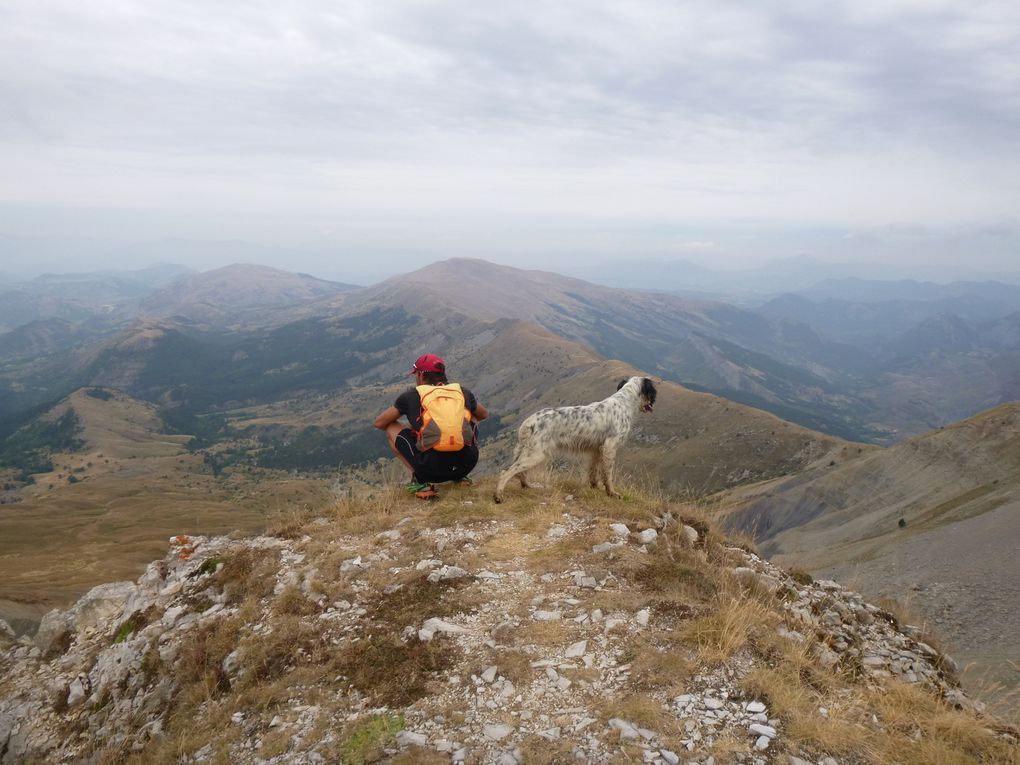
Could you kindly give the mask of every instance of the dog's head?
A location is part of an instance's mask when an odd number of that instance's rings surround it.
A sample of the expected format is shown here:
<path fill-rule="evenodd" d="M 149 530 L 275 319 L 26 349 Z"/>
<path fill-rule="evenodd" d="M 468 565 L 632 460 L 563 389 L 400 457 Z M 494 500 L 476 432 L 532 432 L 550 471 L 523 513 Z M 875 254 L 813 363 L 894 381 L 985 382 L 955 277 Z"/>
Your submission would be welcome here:
<path fill-rule="evenodd" d="M 657 391 L 651 379 L 645 377 L 641 378 L 633 378 L 622 380 L 619 384 L 617 390 L 619 390 L 631 380 L 640 379 L 639 398 L 639 405 L 641 410 L 645 412 L 652 412 L 655 401 L 656 401 Z"/>

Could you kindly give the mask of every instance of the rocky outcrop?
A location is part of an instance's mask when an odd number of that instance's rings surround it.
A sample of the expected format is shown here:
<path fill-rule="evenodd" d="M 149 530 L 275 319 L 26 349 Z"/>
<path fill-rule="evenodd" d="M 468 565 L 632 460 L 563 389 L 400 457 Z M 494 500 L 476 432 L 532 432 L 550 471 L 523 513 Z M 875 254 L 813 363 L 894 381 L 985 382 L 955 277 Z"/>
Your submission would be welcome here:
<path fill-rule="evenodd" d="M 833 582 L 802 583 L 753 554 L 721 542 L 666 513 L 654 523 L 614 522 L 578 511 L 572 501 L 545 529 L 523 531 L 514 520 L 479 520 L 436 529 L 409 516 L 380 534 L 237 540 L 175 537 L 166 558 L 151 564 L 139 580 L 95 587 L 68 611 L 48 613 L 37 635 L 0 650 L 0 762 L 88 760 L 102 752 L 146 753 L 166 740 L 190 678 L 201 677 L 207 700 L 196 706 L 198 717 L 224 715 L 226 730 L 210 729 L 208 743 L 179 754 L 181 762 L 203 762 L 218 752 L 237 763 L 316 763 L 350 755 L 352 721 L 368 720 L 381 731 L 373 757 L 384 760 L 416 748 L 458 763 L 527 763 L 540 746 L 583 762 L 710 763 L 849 765 L 857 761 L 801 745 L 770 700 L 754 693 L 748 680 L 764 661 L 750 649 L 737 650 L 725 661 L 695 662 L 697 653 L 683 643 L 686 607 L 641 595 L 641 577 L 670 560 L 683 572 L 685 558 L 706 568 L 717 561 L 719 582 L 770 616 L 755 628 L 780 647 L 803 645 L 818 666 L 875 684 L 895 682 L 916 686 L 972 714 L 978 709 L 958 690 L 946 660 L 887 614 Z M 697 669 L 669 684 L 648 674 L 667 645 Z M 250 703 L 259 686 L 300 667 L 313 669 L 271 703 Z M 393 651 L 359 666 L 344 658 L 359 649 Z M 692 607 L 710 618 L 719 593 Z M 428 664 L 425 685 L 411 694 L 421 663 Z M 281 653 L 270 657 L 265 646 L 275 639 Z"/>

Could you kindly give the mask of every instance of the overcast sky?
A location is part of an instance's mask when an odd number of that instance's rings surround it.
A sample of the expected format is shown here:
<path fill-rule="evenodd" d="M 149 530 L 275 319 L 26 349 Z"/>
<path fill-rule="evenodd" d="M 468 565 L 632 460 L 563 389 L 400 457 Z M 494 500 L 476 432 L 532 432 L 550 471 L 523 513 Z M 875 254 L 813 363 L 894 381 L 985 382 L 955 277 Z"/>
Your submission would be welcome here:
<path fill-rule="evenodd" d="M 567 259 L 686 259 L 726 267 L 803 253 L 833 259 L 963 262 L 987 270 L 1020 269 L 1020 4 L 1014 0 L 677 1 L 475 3 L 460 0 L 243 2 L 207 0 L 5 0 L 0 5 L 0 272 L 142 266 L 157 258 L 205 268 L 244 258 L 361 283 L 447 256 L 472 255 L 518 265 L 556 267 Z"/>

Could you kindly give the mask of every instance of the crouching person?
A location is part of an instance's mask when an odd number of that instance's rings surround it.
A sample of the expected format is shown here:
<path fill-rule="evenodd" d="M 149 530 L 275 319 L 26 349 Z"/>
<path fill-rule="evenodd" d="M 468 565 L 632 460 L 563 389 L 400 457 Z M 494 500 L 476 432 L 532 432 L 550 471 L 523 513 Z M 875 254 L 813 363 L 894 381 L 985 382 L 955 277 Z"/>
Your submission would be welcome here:
<path fill-rule="evenodd" d="M 423 499 L 436 497 L 435 484 L 452 481 L 464 484 L 479 460 L 476 423 L 489 417 L 487 409 L 477 401 L 471 391 L 447 380 L 445 362 L 435 354 L 426 354 L 417 359 L 410 373 L 415 377 L 416 385 L 403 392 L 392 405 L 378 415 L 374 422 L 375 428 L 385 431 L 391 450 L 410 472 L 410 481 L 406 490 Z M 407 424 L 400 423 L 402 417 Z"/>

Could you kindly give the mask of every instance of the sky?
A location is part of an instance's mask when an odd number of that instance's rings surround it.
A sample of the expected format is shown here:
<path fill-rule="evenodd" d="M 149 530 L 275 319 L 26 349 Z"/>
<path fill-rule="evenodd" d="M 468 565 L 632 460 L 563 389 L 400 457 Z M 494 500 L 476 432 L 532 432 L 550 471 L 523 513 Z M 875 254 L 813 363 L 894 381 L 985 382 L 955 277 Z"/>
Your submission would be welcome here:
<path fill-rule="evenodd" d="M 203 270 L 241 259 L 363 284 L 450 256 L 474 256 L 523 267 L 580 268 L 595 262 L 688 260 L 725 270 L 792 255 L 924 267 L 955 265 L 980 271 L 1020 270 L 1020 4 L 1012 0 L 798 0 L 754 2 L 655 0 L 481 3 L 458 0 L 319 0 L 232 2 L 213 0 L 6 0 L 0 6 L 0 275 L 132 267 L 168 260 Z"/>

